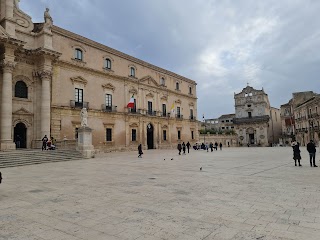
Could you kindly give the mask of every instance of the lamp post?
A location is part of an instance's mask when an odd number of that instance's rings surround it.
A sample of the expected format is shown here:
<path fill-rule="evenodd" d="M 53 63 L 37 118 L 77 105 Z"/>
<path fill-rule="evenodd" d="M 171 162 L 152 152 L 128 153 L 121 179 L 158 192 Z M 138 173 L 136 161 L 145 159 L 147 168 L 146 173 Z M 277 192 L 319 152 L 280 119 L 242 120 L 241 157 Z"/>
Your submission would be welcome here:
<path fill-rule="evenodd" d="M 205 132 L 204 130 L 204 143 L 205 145 L 205 141 L 206 129 L 206 125 L 204 115 L 203 113 L 203 118 L 204 128 Z"/>

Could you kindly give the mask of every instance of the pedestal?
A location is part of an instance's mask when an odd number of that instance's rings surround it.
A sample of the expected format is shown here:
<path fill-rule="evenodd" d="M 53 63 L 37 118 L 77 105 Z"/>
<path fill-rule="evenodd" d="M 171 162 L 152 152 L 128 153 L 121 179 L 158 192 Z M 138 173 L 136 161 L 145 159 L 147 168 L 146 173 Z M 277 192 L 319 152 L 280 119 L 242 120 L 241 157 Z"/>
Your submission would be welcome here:
<path fill-rule="evenodd" d="M 94 146 L 92 144 L 92 129 L 88 127 L 82 127 L 78 129 L 78 145 L 77 150 L 82 153 L 83 157 L 86 158 L 94 158 L 95 154 Z"/>

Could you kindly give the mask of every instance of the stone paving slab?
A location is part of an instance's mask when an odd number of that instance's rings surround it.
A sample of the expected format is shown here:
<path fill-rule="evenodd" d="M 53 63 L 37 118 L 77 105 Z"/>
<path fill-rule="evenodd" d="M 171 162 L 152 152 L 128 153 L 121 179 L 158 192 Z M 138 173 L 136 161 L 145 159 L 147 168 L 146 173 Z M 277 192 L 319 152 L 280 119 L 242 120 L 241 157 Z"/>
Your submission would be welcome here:
<path fill-rule="evenodd" d="M 0 186 L 0 240 L 45 240 L 78 240 L 82 239 L 99 240 L 158 240 L 162 239 L 205 240 L 266 240 L 275 239 L 280 240 L 297 239 L 320 240 L 320 168 L 310 168 L 306 150 L 302 149 L 302 167 L 295 167 L 292 158 L 292 148 L 226 148 L 221 151 L 207 152 L 202 150 L 196 151 L 192 150 L 190 154 L 179 156 L 175 150 L 146 150 L 142 158 L 137 158 L 137 152 L 111 153 L 100 155 L 94 159 L 52 163 L 3 169 L 3 182 Z"/>

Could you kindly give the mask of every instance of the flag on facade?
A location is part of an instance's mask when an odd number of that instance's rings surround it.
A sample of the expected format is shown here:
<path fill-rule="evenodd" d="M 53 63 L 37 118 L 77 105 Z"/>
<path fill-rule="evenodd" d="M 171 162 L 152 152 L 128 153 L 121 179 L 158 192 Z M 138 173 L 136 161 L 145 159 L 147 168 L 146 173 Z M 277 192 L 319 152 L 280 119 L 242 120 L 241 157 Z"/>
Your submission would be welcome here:
<path fill-rule="evenodd" d="M 175 111 L 174 104 L 173 102 L 171 109 L 172 114 L 174 114 Z"/>
<path fill-rule="evenodd" d="M 134 95 L 132 95 L 132 97 L 130 99 L 129 103 L 127 105 L 128 108 L 134 108 Z"/>

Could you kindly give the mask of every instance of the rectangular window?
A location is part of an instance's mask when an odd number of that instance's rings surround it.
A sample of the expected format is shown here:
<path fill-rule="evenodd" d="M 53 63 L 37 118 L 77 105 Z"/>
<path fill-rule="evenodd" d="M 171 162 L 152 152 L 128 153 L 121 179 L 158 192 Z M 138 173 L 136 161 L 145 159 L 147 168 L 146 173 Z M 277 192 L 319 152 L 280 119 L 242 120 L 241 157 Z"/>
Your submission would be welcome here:
<path fill-rule="evenodd" d="M 132 129 L 132 141 L 136 141 L 136 129 Z"/>
<path fill-rule="evenodd" d="M 106 94 L 105 97 L 106 97 L 105 101 L 106 105 L 106 109 L 108 110 L 112 110 L 112 95 L 110 94 Z"/>
<path fill-rule="evenodd" d="M 194 131 L 191 131 L 191 138 L 193 141 L 194 137 Z"/>
<path fill-rule="evenodd" d="M 83 107 L 83 89 L 75 88 L 75 107 Z"/>
<path fill-rule="evenodd" d="M 189 87 L 189 93 L 191 96 L 192 92 L 192 87 Z"/>
<path fill-rule="evenodd" d="M 167 140 L 166 131 L 167 130 L 163 130 L 163 140 L 166 141 Z"/>
<path fill-rule="evenodd" d="M 226 122 L 229 122 L 229 120 L 226 120 Z"/>
<path fill-rule="evenodd" d="M 166 104 L 162 104 L 162 110 L 163 116 L 166 116 L 167 115 L 166 108 Z"/>
<path fill-rule="evenodd" d="M 252 117 L 252 113 L 250 112 L 248 112 L 248 117 L 251 118 Z"/>
<path fill-rule="evenodd" d="M 176 82 L 176 90 L 179 90 L 179 84 L 180 83 Z"/>
<path fill-rule="evenodd" d="M 193 109 L 190 109 L 190 119 L 194 119 L 193 114 Z"/>
<path fill-rule="evenodd" d="M 181 140 L 181 132 L 182 131 L 178 130 L 178 140 Z"/>
<path fill-rule="evenodd" d="M 152 115 L 152 102 L 150 101 L 148 101 L 148 114 Z"/>
<path fill-rule="evenodd" d="M 180 107 L 177 107 L 177 117 L 180 118 L 180 113 L 181 115 L 180 111 Z"/>
<path fill-rule="evenodd" d="M 108 141 L 112 141 L 112 129 L 111 128 L 107 128 L 106 131 L 106 139 L 107 143 Z"/>

